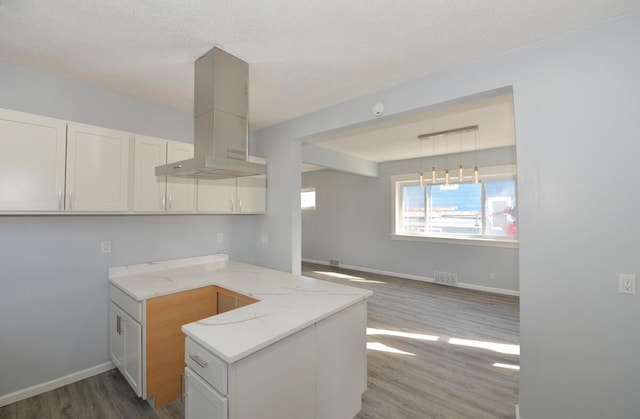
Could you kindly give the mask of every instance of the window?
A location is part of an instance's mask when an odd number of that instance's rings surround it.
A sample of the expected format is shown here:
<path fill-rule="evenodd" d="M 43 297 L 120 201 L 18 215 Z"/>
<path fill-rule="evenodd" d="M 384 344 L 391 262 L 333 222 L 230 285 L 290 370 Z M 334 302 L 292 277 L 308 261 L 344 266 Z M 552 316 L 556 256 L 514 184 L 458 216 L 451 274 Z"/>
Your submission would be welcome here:
<path fill-rule="evenodd" d="M 395 235 L 399 236 L 459 239 L 470 239 L 502 241 L 513 241 L 517 240 L 516 215 L 516 193 L 515 166 L 502 166 L 491 168 L 485 168 L 481 181 L 477 184 L 472 182 L 444 184 L 426 184 L 421 188 L 416 175 L 393 176 L 392 181 L 394 187 Z"/>
<path fill-rule="evenodd" d="M 301 209 L 303 210 L 316 209 L 316 188 L 310 188 L 308 189 L 303 189 L 301 193 Z"/>

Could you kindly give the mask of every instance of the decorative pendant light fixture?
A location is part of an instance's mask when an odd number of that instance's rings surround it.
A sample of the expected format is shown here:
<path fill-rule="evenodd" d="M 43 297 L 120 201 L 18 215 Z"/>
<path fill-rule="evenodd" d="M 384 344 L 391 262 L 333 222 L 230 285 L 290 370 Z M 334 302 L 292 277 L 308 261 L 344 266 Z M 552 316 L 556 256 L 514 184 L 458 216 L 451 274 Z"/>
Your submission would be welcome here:
<path fill-rule="evenodd" d="M 445 136 L 445 146 L 446 148 L 445 155 L 448 155 L 448 138 L 449 134 L 459 133 L 459 151 L 462 155 L 462 133 L 470 131 L 474 131 L 474 152 L 476 153 L 474 171 L 474 182 L 479 183 L 479 178 L 477 160 L 477 154 L 476 133 L 479 128 L 478 124 L 469 126 L 419 135 L 418 138 L 421 142 L 427 139 L 433 139 L 432 144 L 433 150 L 431 158 L 435 158 L 435 137 Z M 458 182 L 464 182 L 464 165 L 460 161 L 458 169 Z M 432 164 L 431 181 L 433 184 L 437 184 L 437 167 Z M 450 185 L 450 178 L 449 169 L 447 168 L 444 173 L 444 185 Z M 422 187 L 424 183 L 424 174 L 421 168 L 419 173 L 420 185 Z"/>

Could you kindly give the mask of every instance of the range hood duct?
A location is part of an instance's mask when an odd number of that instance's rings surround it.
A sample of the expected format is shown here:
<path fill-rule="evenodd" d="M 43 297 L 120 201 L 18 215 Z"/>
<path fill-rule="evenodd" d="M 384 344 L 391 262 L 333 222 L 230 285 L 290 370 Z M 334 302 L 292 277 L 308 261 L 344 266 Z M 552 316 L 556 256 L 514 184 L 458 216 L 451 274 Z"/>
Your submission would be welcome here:
<path fill-rule="evenodd" d="M 266 165 L 247 161 L 248 153 L 248 90 L 249 68 L 247 63 L 218 48 L 214 47 L 195 62 L 194 105 L 194 158 L 156 167 L 155 172 L 156 176 L 165 176 L 194 177 L 210 179 L 222 179 L 266 174 Z"/>

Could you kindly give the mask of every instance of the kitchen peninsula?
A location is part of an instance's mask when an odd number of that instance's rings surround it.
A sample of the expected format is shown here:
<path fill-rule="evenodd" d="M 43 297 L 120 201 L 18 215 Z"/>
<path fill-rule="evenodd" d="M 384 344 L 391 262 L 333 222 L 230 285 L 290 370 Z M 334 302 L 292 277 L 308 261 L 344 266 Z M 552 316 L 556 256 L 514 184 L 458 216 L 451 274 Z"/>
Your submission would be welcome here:
<path fill-rule="evenodd" d="M 207 417 L 217 419 L 289 418 L 346 419 L 355 416 L 361 407 L 361 396 L 366 388 L 366 301 L 371 291 L 231 261 L 222 254 L 110 268 L 109 275 L 111 286 L 110 321 L 110 356 L 139 396 L 158 406 L 186 394 L 185 407 L 187 418 Z"/>

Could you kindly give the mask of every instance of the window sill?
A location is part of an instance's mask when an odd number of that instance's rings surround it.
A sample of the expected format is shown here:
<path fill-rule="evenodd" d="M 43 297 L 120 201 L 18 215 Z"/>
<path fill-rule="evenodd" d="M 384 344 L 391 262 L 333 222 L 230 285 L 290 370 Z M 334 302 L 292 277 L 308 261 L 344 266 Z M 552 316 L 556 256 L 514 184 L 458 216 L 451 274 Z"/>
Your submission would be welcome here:
<path fill-rule="evenodd" d="M 517 240 L 504 240 L 496 239 L 474 238 L 445 237 L 429 236 L 406 235 L 391 234 L 391 240 L 397 240 L 412 241 L 447 244 L 462 245 L 490 247 L 503 248 L 518 248 L 519 244 Z"/>

